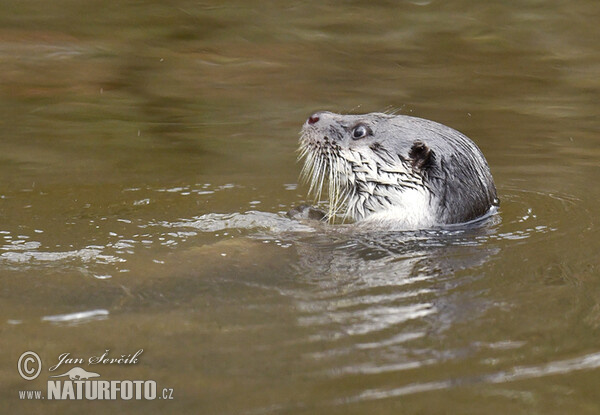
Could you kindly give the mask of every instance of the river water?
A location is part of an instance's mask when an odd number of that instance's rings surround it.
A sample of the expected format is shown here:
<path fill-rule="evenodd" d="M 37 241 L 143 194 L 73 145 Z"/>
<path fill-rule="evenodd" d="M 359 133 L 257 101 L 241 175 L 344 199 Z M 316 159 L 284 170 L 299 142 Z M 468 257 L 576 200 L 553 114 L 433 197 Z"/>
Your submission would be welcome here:
<path fill-rule="evenodd" d="M 0 395 L 5 412 L 86 413 L 315 414 L 446 414 L 450 413 L 597 414 L 600 410 L 600 274 L 599 199 L 600 3 L 594 0 L 557 1 L 308 1 L 304 2 L 210 1 L 30 1 L 14 2 L 0 11 L 0 386 Z M 389 111 L 436 120 L 464 132 L 480 146 L 492 168 L 501 201 L 499 213 L 479 228 L 385 234 L 352 234 L 331 226 L 306 226 L 286 219 L 283 212 L 308 199 L 296 161 L 298 133 L 307 116 L 318 109 L 347 113 Z M 86 359 L 108 351 L 114 358 L 144 349 L 135 365 L 79 365 L 109 380 L 150 379 L 173 392 L 173 400 L 61 402 L 19 400 L 18 390 L 45 390 L 50 375 L 65 373 L 73 364 L 49 371 L 63 353 Z M 17 362 L 24 351 L 35 351 L 43 361 L 41 376 L 29 382 L 18 376 Z"/>

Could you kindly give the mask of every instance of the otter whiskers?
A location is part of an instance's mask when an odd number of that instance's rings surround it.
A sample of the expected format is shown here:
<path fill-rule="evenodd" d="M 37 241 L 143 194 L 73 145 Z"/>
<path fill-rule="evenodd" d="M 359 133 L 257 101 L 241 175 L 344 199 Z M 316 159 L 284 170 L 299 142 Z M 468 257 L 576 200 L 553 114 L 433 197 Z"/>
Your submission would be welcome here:
<path fill-rule="evenodd" d="M 345 171 L 347 167 L 345 161 L 340 158 L 335 152 L 336 150 L 318 143 L 311 142 L 303 136 L 300 140 L 300 144 L 298 160 L 304 159 L 304 164 L 300 176 L 302 182 L 309 185 L 309 192 L 314 198 L 317 203 L 321 201 L 322 194 L 325 186 L 327 186 L 327 190 L 329 202 L 329 207 L 327 217 L 330 222 L 342 210 L 348 198 L 349 192 L 345 183 L 347 180 L 341 172 Z"/>

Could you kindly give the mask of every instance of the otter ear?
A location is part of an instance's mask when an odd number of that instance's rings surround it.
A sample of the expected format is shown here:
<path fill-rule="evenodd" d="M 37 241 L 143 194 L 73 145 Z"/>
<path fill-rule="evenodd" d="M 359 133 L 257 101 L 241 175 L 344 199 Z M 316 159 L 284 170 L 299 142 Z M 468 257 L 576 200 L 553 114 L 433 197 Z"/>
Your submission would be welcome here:
<path fill-rule="evenodd" d="M 412 146 L 409 155 L 411 163 L 414 169 L 423 170 L 431 166 L 433 162 L 434 154 L 428 146 L 423 143 L 419 141 L 415 141 Z"/>

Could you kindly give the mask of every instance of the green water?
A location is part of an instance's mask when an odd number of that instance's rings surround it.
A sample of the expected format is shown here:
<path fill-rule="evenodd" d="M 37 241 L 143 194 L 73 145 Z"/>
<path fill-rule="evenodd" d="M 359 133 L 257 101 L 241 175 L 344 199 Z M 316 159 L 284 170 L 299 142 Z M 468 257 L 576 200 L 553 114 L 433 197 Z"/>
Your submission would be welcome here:
<path fill-rule="evenodd" d="M 192 2 L 32 0 L 6 3 L 0 12 L 0 391 L 3 413 L 78 413 L 323 414 L 595 414 L 600 412 L 600 273 L 598 223 L 600 60 L 600 3 L 592 0 L 483 2 L 463 1 Z M 322 228 L 308 232 L 287 221 L 282 213 L 306 199 L 307 188 L 298 183 L 297 138 L 303 121 L 315 110 L 356 113 L 386 110 L 433 119 L 463 131 L 479 145 L 490 164 L 502 202 L 499 214 L 486 228 L 446 233 L 351 235 Z M 135 401 L 21 401 L 19 390 L 44 390 L 55 372 L 47 371 L 63 352 L 85 358 L 102 354 L 108 348 L 115 356 L 145 349 L 136 365 L 81 366 L 107 380 L 150 379 L 173 392 L 173 400 Z M 18 356 L 30 349 L 44 361 L 41 376 L 29 382 L 18 376 Z"/>

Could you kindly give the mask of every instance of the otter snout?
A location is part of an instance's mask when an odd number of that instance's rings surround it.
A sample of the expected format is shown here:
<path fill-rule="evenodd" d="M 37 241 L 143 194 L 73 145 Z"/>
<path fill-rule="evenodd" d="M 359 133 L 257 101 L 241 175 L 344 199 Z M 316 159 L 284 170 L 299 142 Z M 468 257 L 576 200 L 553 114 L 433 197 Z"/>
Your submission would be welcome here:
<path fill-rule="evenodd" d="M 330 124 L 335 122 L 335 114 L 327 111 L 320 111 L 316 112 L 309 116 L 304 125 L 304 127 L 309 127 L 307 126 L 323 128 Z"/>

